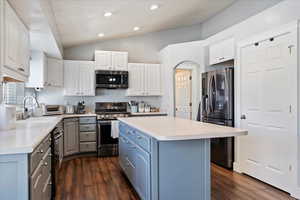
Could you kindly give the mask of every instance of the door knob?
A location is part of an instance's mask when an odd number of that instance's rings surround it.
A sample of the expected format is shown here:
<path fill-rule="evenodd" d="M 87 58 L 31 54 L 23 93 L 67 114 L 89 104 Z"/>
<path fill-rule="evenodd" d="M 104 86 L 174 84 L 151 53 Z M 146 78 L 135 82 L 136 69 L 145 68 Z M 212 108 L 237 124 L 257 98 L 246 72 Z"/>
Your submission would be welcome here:
<path fill-rule="evenodd" d="M 240 119 L 243 120 L 247 119 L 246 118 L 246 115 L 242 114 L 244 115 L 241 115 Z"/>

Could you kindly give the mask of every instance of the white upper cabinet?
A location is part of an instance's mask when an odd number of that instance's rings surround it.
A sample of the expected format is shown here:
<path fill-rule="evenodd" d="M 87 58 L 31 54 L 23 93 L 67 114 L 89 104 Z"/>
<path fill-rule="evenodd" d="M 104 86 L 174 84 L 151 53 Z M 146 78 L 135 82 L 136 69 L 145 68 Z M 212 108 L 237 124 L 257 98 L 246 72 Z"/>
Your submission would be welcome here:
<path fill-rule="evenodd" d="M 95 81 L 94 62 L 90 61 L 79 61 L 79 70 L 80 74 L 79 83 L 80 91 L 82 96 L 95 96 Z"/>
<path fill-rule="evenodd" d="M 129 77 L 129 87 L 127 91 L 127 96 L 158 96 L 162 95 L 161 90 L 161 65 L 157 64 L 153 64 L 133 63 L 129 63 L 128 65 Z"/>
<path fill-rule="evenodd" d="M 80 74 L 79 70 L 79 66 L 77 62 L 75 61 L 64 60 L 64 95 L 67 96 L 75 96 L 79 95 L 79 74 Z"/>
<path fill-rule="evenodd" d="M 63 87 L 63 76 L 64 72 L 63 65 L 63 60 L 51 58 L 48 58 L 47 61 L 47 81 L 46 85 L 48 86 L 57 87 Z"/>
<path fill-rule="evenodd" d="M 127 91 L 127 95 L 130 96 L 144 96 L 145 94 L 145 64 L 139 63 L 130 63 L 128 64 L 129 80 L 129 86 Z"/>
<path fill-rule="evenodd" d="M 231 60 L 235 58 L 235 54 L 234 47 L 235 47 L 234 40 L 235 39 L 231 38 L 215 44 L 209 46 L 209 64 L 212 65 L 220 63 Z"/>
<path fill-rule="evenodd" d="M 4 45 L 1 44 L 3 49 L 4 55 L 4 65 L 3 74 L 12 78 L 23 81 L 26 80 L 29 75 L 30 41 L 29 36 L 29 32 L 26 27 L 19 18 L 15 12 L 11 7 L 7 1 L 5 1 L 4 8 Z"/>
<path fill-rule="evenodd" d="M 46 86 L 47 78 L 47 58 L 43 51 L 33 51 L 31 52 L 30 69 L 30 74 L 28 80 L 25 85 L 28 88 L 42 88 Z"/>
<path fill-rule="evenodd" d="M 128 62 L 128 53 L 126 52 L 107 51 L 106 51 L 95 51 L 95 70 L 111 70 L 122 71 L 126 71 L 129 69 L 127 68 Z"/>
<path fill-rule="evenodd" d="M 113 70 L 122 71 L 127 71 L 128 69 L 128 52 L 112 52 L 112 62 Z"/>
<path fill-rule="evenodd" d="M 64 95 L 67 96 L 95 96 L 95 85 L 94 62 L 90 61 L 75 61 L 65 60 L 64 63 Z"/>
<path fill-rule="evenodd" d="M 145 89 L 146 95 L 151 96 L 157 96 L 161 95 L 161 65 L 157 64 L 146 64 L 145 67 Z"/>
<path fill-rule="evenodd" d="M 112 70 L 112 52 L 108 51 L 95 51 L 95 69 L 98 70 Z"/>

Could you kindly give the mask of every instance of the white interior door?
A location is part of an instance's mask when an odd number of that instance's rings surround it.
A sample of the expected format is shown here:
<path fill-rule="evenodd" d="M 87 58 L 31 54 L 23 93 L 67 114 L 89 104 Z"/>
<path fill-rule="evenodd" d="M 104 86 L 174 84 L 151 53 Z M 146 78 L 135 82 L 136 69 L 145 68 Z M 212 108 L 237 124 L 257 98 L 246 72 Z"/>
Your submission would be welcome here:
<path fill-rule="evenodd" d="M 192 117 L 192 111 L 191 106 L 192 98 L 192 82 L 191 77 L 192 73 L 191 70 L 181 70 L 177 69 L 175 73 L 175 83 L 176 89 L 175 94 L 176 92 L 175 98 L 176 108 L 175 106 L 176 112 L 176 117 L 184 118 L 187 119 L 191 119 Z"/>
<path fill-rule="evenodd" d="M 279 188 L 286 190 L 291 182 L 291 166 L 296 155 L 295 145 L 294 141 L 297 141 L 297 131 L 294 127 L 296 110 L 293 106 L 295 101 L 297 92 L 296 80 L 297 76 L 295 72 L 296 65 L 293 64 L 291 45 L 295 45 L 293 42 L 293 37 L 292 33 L 276 37 L 273 41 L 267 40 L 259 43 L 259 45 L 254 45 L 247 46 L 241 49 L 241 112 L 246 118 L 241 123 L 242 128 L 249 131 L 247 136 L 240 138 L 241 171 Z"/>

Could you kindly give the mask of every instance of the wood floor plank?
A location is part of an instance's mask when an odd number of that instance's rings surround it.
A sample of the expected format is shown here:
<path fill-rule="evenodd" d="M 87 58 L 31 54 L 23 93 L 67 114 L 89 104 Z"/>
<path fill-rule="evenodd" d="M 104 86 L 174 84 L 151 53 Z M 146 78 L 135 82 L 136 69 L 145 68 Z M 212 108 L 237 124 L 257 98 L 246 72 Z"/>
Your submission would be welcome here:
<path fill-rule="evenodd" d="M 73 160 L 64 161 L 58 175 L 58 183 L 56 187 L 57 192 L 56 196 L 56 200 L 139 200 L 139 197 L 123 173 L 119 165 L 117 157 L 100 158 L 92 157 L 88 157 L 84 158 L 77 158 Z M 211 200 L 295 200 L 286 193 L 271 186 L 248 176 L 239 174 L 223 168 L 216 165 L 212 164 L 211 181 L 212 189 Z"/>

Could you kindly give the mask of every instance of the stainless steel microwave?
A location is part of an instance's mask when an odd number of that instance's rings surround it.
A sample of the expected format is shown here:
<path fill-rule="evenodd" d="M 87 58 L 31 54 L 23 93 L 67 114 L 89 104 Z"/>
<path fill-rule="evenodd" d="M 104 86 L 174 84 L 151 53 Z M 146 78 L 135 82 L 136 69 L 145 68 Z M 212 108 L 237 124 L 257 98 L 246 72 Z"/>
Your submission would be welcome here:
<path fill-rule="evenodd" d="M 96 70 L 95 72 L 96 88 L 115 89 L 127 89 L 128 87 L 128 71 L 112 71 L 100 70 Z"/>

